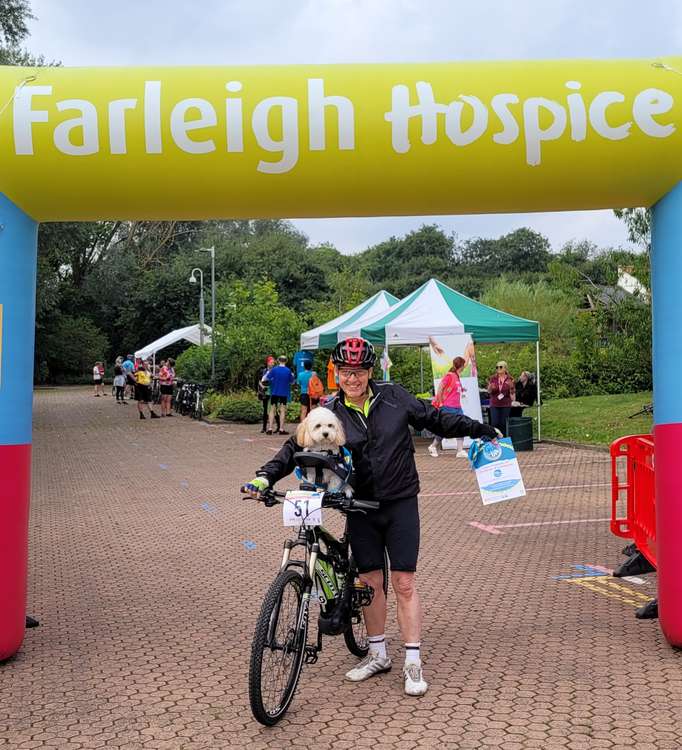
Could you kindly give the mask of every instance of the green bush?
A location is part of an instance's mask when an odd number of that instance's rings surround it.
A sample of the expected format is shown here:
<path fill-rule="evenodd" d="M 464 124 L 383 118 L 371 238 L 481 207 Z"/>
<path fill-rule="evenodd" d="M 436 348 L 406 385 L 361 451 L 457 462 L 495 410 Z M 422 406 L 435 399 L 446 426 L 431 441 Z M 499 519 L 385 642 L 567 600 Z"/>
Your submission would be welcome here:
<path fill-rule="evenodd" d="M 256 424 L 260 422 L 262 417 L 262 403 L 252 395 L 247 396 L 244 394 L 228 394 L 220 397 L 220 402 L 217 407 L 216 416 L 227 421 L 238 422 L 250 424 Z"/>
<path fill-rule="evenodd" d="M 257 424 L 261 422 L 262 416 L 262 402 L 258 400 L 252 392 L 246 391 L 221 394 L 210 390 L 204 397 L 204 408 L 207 415 L 224 420 L 249 424 Z M 294 423 L 300 420 L 300 403 L 291 401 L 287 406 L 287 423 Z"/>

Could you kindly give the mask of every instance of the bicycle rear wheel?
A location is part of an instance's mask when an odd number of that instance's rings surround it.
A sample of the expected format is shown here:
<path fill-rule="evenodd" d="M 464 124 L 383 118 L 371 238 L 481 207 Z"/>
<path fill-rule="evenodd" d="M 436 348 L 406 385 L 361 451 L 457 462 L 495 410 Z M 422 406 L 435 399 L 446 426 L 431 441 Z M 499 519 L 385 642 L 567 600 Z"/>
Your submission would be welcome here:
<path fill-rule="evenodd" d="M 369 648 L 369 643 L 364 621 L 364 617 L 362 611 L 362 607 L 358 606 L 354 603 L 351 614 L 351 622 L 350 626 L 344 633 L 344 640 L 349 651 L 354 655 L 363 658 L 367 655 Z M 385 597 L 388 591 L 388 580 L 389 564 L 387 552 L 384 550 L 383 579 L 383 588 Z M 351 554 L 351 570 L 356 569 Z"/>
<path fill-rule="evenodd" d="M 281 572 L 273 582 L 265 598 L 257 621 L 252 645 L 249 675 L 249 693 L 251 709 L 255 718 L 264 725 L 271 726 L 277 723 L 286 712 L 293 698 L 299 679 L 305 654 L 308 623 L 307 617 L 300 618 L 303 603 L 303 576 L 295 570 L 289 569 Z"/>

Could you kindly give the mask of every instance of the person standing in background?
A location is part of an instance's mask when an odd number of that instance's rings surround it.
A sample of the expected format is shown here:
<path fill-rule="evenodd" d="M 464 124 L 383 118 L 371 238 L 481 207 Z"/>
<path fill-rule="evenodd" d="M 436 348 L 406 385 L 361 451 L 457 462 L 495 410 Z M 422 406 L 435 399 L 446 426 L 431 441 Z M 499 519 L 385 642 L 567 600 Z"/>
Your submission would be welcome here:
<path fill-rule="evenodd" d="M 104 367 L 102 362 L 99 361 L 94 364 L 93 371 L 94 397 L 104 396 L 103 387 Z"/>
<path fill-rule="evenodd" d="M 169 417 L 173 416 L 171 412 L 171 403 L 173 392 L 173 384 L 175 376 L 174 365 L 174 360 L 169 359 L 161 362 L 161 364 L 158 375 L 159 379 L 161 399 L 160 403 L 161 409 L 161 416 Z"/>
<path fill-rule="evenodd" d="M 138 403 L 139 419 L 146 419 L 142 408 L 146 403 L 151 419 L 158 419 L 159 415 L 154 412 L 151 406 L 152 396 L 151 388 L 152 378 L 151 367 L 148 361 L 144 360 L 140 362 L 135 374 L 135 397 Z"/>
<path fill-rule="evenodd" d="M 512 403 L 515 399 L 515 384 L 513 379 L 508 372 L 508 367 L 506 361 L 499 361 L 496 366 L 496 373 L 490 379 L 488 383 L 488 390 L 490 398 L 490 419 L 491 425 L 501 431 L 503 435 L 507 436 L 507 420 L 510 414 L 511 407 Z"/>
<path fill-rule="evenodd" d="M 313 375 L 312 365 L 311 361 L 303 360 L 303 370 L 297 375 L 297 384 L 300 390 L 300 402 L 301 406 L 300 417 L 300 421 L 303 422 L 307 414 L 311 408 L 311 401 L 308 389 L 309 382 Z"/>
<path fill-rule="evenodd" d="M 116 401 L 117 404 L 127 404 L 124 397 L 126 378 L 121 363 L 117 363 L 114 368 L 114 374 L 113 385 L 115 389 Z"/>
<path fill-rule="evenodd" d="M 447 413 L 464 415 L 461 402 L 462 395 L 465 391 L 460 379 L 462 371 L 466 364 L 466 360 L 462 357 L 458 356 L 453 359 L 451 368 L 442 379 L 439 385 L 438 391 L 433 401 L 433 406 Z M 429 454 L 434 457 L 438 457 L 438 448 L 442 448 L 442 437 L 436 435 L 428 450 Z M 463 448 L 463 438 L 459 437 L 457 441 L 457 458 L 466 458 L 467 454 Z"/>
<path fill-rule="evenodd" d="M 271 390 L 268 429 L 266 432 L 269 435 L 273 433 L 276 413 L 279 415 L 279 428 L 277 433 L 281 435 L 286 435 L 289 433 L 284 429 L 286 418 L 286 414 L 287 404 L 290 398 L 291 389 L 291 385 L 294 381 L 294 374 L 286 365 L 287 357 L 283 355 L 278 357 L 278 364 L 266 373 L 263 379 L 264 383 L 269 383 Z"/>
<path fill-rule="evenodd" d="M 135 382 L 134 375 L 135 367 L 133 354 L 128 354 L 121 365 L 124 372 L 124 376 L 126 377 L 126 387 L 129 391 L 128 398 L 133 398 Z"/>
<path fill-rule="evenodd" d="M 269 408 L 271 392 L 270 387 L 270 383 L 264 380 L 265 376 L 274 366 L 275 362 L 274 356 L 268 356 L 265 361 L 265 367 L 258 368 L 257 377 L 257 397 L 263 403 L 262 422 L 262 426 L 261 433 L 265 433 L 267 429 Z M 278 428 L 279 430 L 279 419 L 277 415 Z"/>

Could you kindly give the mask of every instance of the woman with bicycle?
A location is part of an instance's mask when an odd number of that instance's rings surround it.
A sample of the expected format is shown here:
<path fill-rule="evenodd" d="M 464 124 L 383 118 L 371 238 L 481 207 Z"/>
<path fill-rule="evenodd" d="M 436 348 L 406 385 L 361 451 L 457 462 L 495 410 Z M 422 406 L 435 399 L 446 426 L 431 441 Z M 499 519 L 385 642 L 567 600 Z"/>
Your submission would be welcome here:
<path fill-rule="evenodd" d="M 398 619 L 405 647 L 404 682 L 407 695 L 424 695 L 428 686 L 423 676 L 420 655 L 421 609 L 415 583 L 420 533 L 418 505 L 419 482 L 410 428 L 425 429 L 443 437 L 485 437 L 495 440 L 500 434 L 494 428 L 462 415 L 438 410 L 427 402 L 416 398 L 399 385 L 372 380 L 372 371 L 377 357 L 370 342 L 360 338 L 350 338 L 338 344 L 332 356 L 339 378 L 339 394 L 325 404 L 340 420 L 346 435 L 346 448 L 350 451 L 354 470 L 351 482 L 356 498 L 379 501 L 379 510 L 348 516 L 348 530 L 351 548 L 362 581 L 375 591 L 371 604 L 363 609 L 369 644 L 369 654 L 345 675 L 348 680 L 356 682 L 390 670 L 392 665 L 385 643 L 386 599 L 383 593 L 384 555 L 387 549 L 391 567 L 391 581 L 397 599 Z M 292 437 L 245 487 L 253 497 L 257 497 L 295 469 L 294 455 L 301 449 Z"/>

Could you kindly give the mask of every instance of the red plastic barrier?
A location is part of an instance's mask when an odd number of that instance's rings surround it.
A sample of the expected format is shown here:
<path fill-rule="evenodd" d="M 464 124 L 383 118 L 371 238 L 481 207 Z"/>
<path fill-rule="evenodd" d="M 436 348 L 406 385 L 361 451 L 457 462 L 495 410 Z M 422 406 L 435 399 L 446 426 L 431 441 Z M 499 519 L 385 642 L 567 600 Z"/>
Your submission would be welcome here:
<path fill-rule="evenodd" d="M 612 508 L 611 531 L 617 536 L 634 540 L 637 547 L 653 566 L 656 566 L 656 524 L 655 501 L 654 448 L 654 438 L 650 435 L 625 436 L 611 444 L 611 457 L 612 479 Z M 625 513 L 622 513 L 623 504 Z"/>

